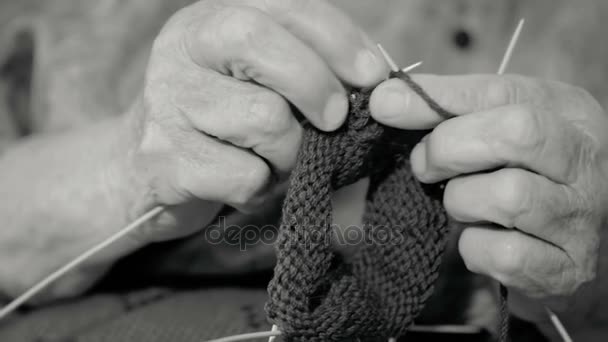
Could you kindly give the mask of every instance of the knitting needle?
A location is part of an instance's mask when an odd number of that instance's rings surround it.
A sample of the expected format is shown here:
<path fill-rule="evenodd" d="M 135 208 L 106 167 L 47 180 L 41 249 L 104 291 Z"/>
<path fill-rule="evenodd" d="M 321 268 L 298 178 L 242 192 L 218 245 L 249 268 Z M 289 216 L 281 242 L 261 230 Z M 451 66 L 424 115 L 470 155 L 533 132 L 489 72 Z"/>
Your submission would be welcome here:
<path fill-rule="evenodd" d="M 400 71 L 396 64 L 379 43 L 378 47 L 391 68 L 394 71 Z M 402 72 L 409 72 L 418 67 L 424 62 L 420 61 L 413 64 L 403 69 L 402 68 Z M 268 340 L 268 342 L 274 342 L 277 335 L 271 335 Z M 272 325 L 271 333 L 279 330 L 277 325 Z M 301 125 L 308 124 L 308 120 L 302 120 Z M 388 342 L 395 342 L 395 338 L 391 338 Z M 208 341 L 211 342 L 213 341 Z"/>
<path fill-rule="evenodd" d="M 525 19 L 522 18 L 519 22 L 512 36 L 504 55 L 498 71 L 498 75 L 503 75 L 509 63 L 525 23 Z M 564 342 L 572 342 L 572 339 L 557 315 L 546 306 L 545 309 L 550 319 L 550 320 Z"/>
<path fill-rule="evenodd" d="M 377 44 L 377 46 L 383 57 L 392 71 L 395 72 L 399 72 L 400 70 L 399 66 L 396 63 L 383 47 L 381 44 Z"/>
<path fill-rule="evenodd" d="M 409 332 L 434 332 L 458 334 L 462 334 L 479 333 L 482 329 L 478 327 L 466 325 L 462 326 L 446 325 L 428 326 L 414 325 L 409 328 Z M 229 342 L 242 341 L 252 339 L 269 337 L 269 341 L 273 341 L 277 336 L 281 336 L 282 334 L 274 324 L 272 330 L 260 332 L 241 334 L 205 341 L 206 342 Z M 396 338 L 390 337 L 387 342 L 396 342 Z"/>
<path fill-rule="evenodd" d="M 504 55 L 498 71 L 498 75 L 502 75 L 504 74 L 509 63 L 522 31 L 523 27 L 525 23 L 525 19 L 522 18 L 519 22 L 512 36 Z M 556 314 L 547 307 L 544 307 L 554 327 L 564 342 L 572 342 L 572 339 L 559 318 Z"/>
<path fill-rule="evenodd" d="M 244 334 L 236 335 L 220 338 L 207 341 L 205 342 L 231 342 L 248 340 L 268 337 L 273 338 L 282 334 L 279 330 L 275 331 L 268 331 L 249 333 Z"/>
<path fill-rule="evenodd" d="M 413 64 L 409 66 L 402 69 L 401 71 L 405 73 L 407 73 L 418 67 L 424 63 L 421 61 L 418 62 Z"/>
<path fill-rule="evenodd" d="M 518 23 L 514 32 L 511 37 L 510 41 L 504 54 L 497 73 L 499 75 L 503 75 L 507 68 L 522 31 L 526 20 L 522 18 Z M 572 342 L 572 340 L 564 326 L 557 315 L 548 308 L 545 308 L 552 323 L 564 342 Z M 399 68 L 392 58 L 380 44 L 378 44 L 378 48 L 392 71 L 398 72 Z"/>
<path fill-rule="evenodd" d="M 274 332 L 279 331 L 278 326 L 275 324 L 273 324 L 271 330 L 271 332 Z M 269 337 L 268 342 L 274 342 L 276 338 L 276 335 L 272 335 L 274 336 Z"/>
<path fill-rule="evenodd" d="M 51 284 L 91 257 L 128 234 L 129 233 L 159 214 L 164 210 L 162 207 L 156 207 L 135 220 L 130 224 L 97 245 L 86 251 L 62 267 L 45 278 L 8 304 L 0 310 L 0 321 L 5 318 Z M 414 69 L 423 63 L 419 62 L 404 68 L 409 71 Z M 274 342 L 272 340 L 268 342 Z"/>
<path fill-rule="evenodd" d="M 45 278 L 36 284 L 24 293 L 12 301 L 0 310 L 0 321 L 29 300 L 54 282 L 91 257 L 136 229 L 146 222 L 160 214 L 164 209 L 164 207 L 158 206 L 147 212 L 125 227 L 95 246 L 86 251 Z"/>
<path fill-rule="evenodd" d="M 164 211 L 164 207 L 156 207 L 143 215 L 124 228 L 74 259 L 35 285 L 27 291 L 0 310 L 0 321 L 7 316 L 58 279 L 91 257 L 128 234 L 129 233 L 159 214 Z M 503 74 L 509 61 L 525 21 L 522 19 L 519 24 L 503 58 L 498 74 Z M 273 342 L 276 336 L 282 335 L 275 324 L 273 329 L 267 332 L 239 335 L 243 339 L 249 339 L 270 336 L 269 342 Z M 570 342 L 572 341 L 560 320 L 554 313 L 547 308 L 547 311 L 553 323 L 565 342 Z M 389 65 L 394 72 L 398 72 L 399 68 L 392 58 L 388 54 L 380 44 L 377 45 Z M 409 72 L 423 63 L 419 62 L 403 69 L 402 72 Z M 212 340 L 215 342 L 220 342 L 237 341 L 242 339 L 232 339 L 229 337 L 224 339 Z M 395 338 L 390 338 L 388 342 L 395 342 Z"/>
<path fill-rule="evenodd" d="M 508 46 L 501 62 L 500 66 L 498 70 L 498 75 L 503 75 L 511 59 L 513 52 L 518 41 L 524 25 L 526 20 L 522 18 L 519 22 L 512 36 Z"/>
<path fill-rule="evenodd" d="M 558 332 L 564 342 L 573 342 L 573 341 L 569 334 L 562 323 L 558 317 L 553 311 L 546 307 L 545 308 L 547 313 L 552 323 Z"/>
<path fill-rule="evenodd" d="M 381 53 L 383 57 L 393 72 L 399 72 L 400 70 L 400 69 L 396 63 L 393 59 L 383 47 L 381 44 L 377 44 L 377 47 Z M 423 60 L 413 64 L 402 69 L 401 69 L 401 72 L 407 73 L 418 67 L 423 64 Z"/>
<path fill-rule="evenodd" d="M 514 49 L 521 33 L 524 22 L 523 18 L 519 23 L 511 39 L 501 63 L 498 74 L 500 75 L 503 74 L 511 58 Z M 389 67 L 393 72 L 399 72 L 400 70 L 405 73 L 409 72 L 422 64 L 422 61 L 418 62 L 407 67 L 402 69 L 401 70 L 394 60 L 383 47 L 381 44 L 376 44 L 379 50 Z M 277 335 L 270 335 L 268 342 L 274 342 Z M 278 327 L 273 324 L 271 332 L 278 331 Z M 387 342 L 396 342 L 396 338 L 392 337 Z M 210 342 L 221 342 L 215 340 Z"/>

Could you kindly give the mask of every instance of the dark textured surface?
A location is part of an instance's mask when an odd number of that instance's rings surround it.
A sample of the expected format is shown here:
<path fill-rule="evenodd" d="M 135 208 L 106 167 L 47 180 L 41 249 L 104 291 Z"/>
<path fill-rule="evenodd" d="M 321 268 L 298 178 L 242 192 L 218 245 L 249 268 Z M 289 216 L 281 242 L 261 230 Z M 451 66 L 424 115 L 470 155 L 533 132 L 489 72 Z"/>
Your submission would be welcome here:
<path fill-rule="evenodd" d="M 326 133 L 310 128 L 306 133 L 284 205 L 281 229 L 277 245 L 278 260 L 274 277 L 269 286 L 270 300 L 266 307 L 270 318 L 293 341 L 339 341 L 357 338 L 364 340 L 382 340 L 403 335 L 418 314 L 431 294 L 446 241 L 447 219 L 440 201 L 427 194 L 422 185 L 414 179 L 407 157 L 412 143 L 412 134 L 383 127 L 370 118 L 368 108 L 369 93 L 354 90 L 350 96 L 351 109 L 346 124 L 336 132 Z M 333 252 L 331 239 L 332 229 L 331 193 L 335 190 L 367 176 L 371 177 L 364 219 L 364 231 L 379 238 L 365 242 L 348 262 L 342 260 Z M 388 239 L 381 239 L 381 234 L 390 232 Z"/>

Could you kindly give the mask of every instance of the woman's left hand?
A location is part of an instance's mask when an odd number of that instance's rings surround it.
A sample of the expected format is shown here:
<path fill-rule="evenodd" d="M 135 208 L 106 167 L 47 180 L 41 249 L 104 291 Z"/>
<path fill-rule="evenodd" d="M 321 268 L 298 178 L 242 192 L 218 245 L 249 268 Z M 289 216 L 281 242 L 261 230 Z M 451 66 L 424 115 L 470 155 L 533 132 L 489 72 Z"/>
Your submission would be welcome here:
<path fill-rule="evenodd" d="M 597 101 L 584 90 L 570 85 L 517 76 L 476 75 L 464 76 L 415 75 L 415 79 L 442 107 L 458 115 L 447 121 L 431 110 L 426 103 L 400 80 L 392 79 L 383 83 L 374 91 L 370 105 L 373 117 L 384 124 L 403 129 L 433 129 L 411 152 L 411 164 L 416 177 L 425 184 L 447 181 L 444 196 L 444 205 L 450 217 L 466 225 L 459 242 L 459 250 L 470 271 L 490 276 L 527 298 L 534 298 L 558 311 L 583 291 L 596 277 L 602 231 L 608 216 L 608 117 Z M 519 315 L 530 316 L 531 312 L 520 310 Z M 599 298 L 590 298 L 588 307 Z"/>

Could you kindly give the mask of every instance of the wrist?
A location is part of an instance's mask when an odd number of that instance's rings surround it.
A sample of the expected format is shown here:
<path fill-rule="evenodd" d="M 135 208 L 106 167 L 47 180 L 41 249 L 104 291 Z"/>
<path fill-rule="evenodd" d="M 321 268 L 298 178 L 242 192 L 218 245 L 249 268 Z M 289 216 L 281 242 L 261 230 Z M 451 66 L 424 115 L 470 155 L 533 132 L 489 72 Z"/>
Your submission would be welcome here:
<path fill-rule="evenodd" d="M 115 208 L 115 212 L 120 213 L 126 224 L 132 221 L 154 207 L 160 204 L 154 193 L 149 169 L 144 166 L 137 156 L 138 147 L 141 140 L 142 129 L 139 120 L 140 116 L 138 111 L 142 110 L 138 101 L 121 116 L 117 120 L 117 125 L 111 149 L 111 160 L 106 170 L 106 186 L 110 200 L 120 207 Z"/>

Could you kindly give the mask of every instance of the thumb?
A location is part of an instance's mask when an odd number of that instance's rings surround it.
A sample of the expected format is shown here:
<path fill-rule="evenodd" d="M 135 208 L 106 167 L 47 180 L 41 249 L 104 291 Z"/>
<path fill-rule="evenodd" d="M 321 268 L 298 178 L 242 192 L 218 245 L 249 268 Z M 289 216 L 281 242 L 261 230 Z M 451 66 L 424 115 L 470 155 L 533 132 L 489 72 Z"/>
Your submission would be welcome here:
<path fill-rule="evenodd" d="M 520 95 L 533 87 L 527 79 L 520 77 L 492 75 L 461 75 L 449 76 L 427 75 L 411 75 L 412 80 L 420 86 L 436 103 L 449 112 L 458 115 L 463 115 L 517 103 L 523 100 Z M 402 80 L 394 78 L 381 83 L 374 91 L 370 99 L 370 108 L 372 116 L 379 122 L 396 128 L 407 129 L 429 129 L 434 127 L 446 119 L 446 118 L 430 108 L 424 100 Z"/>

